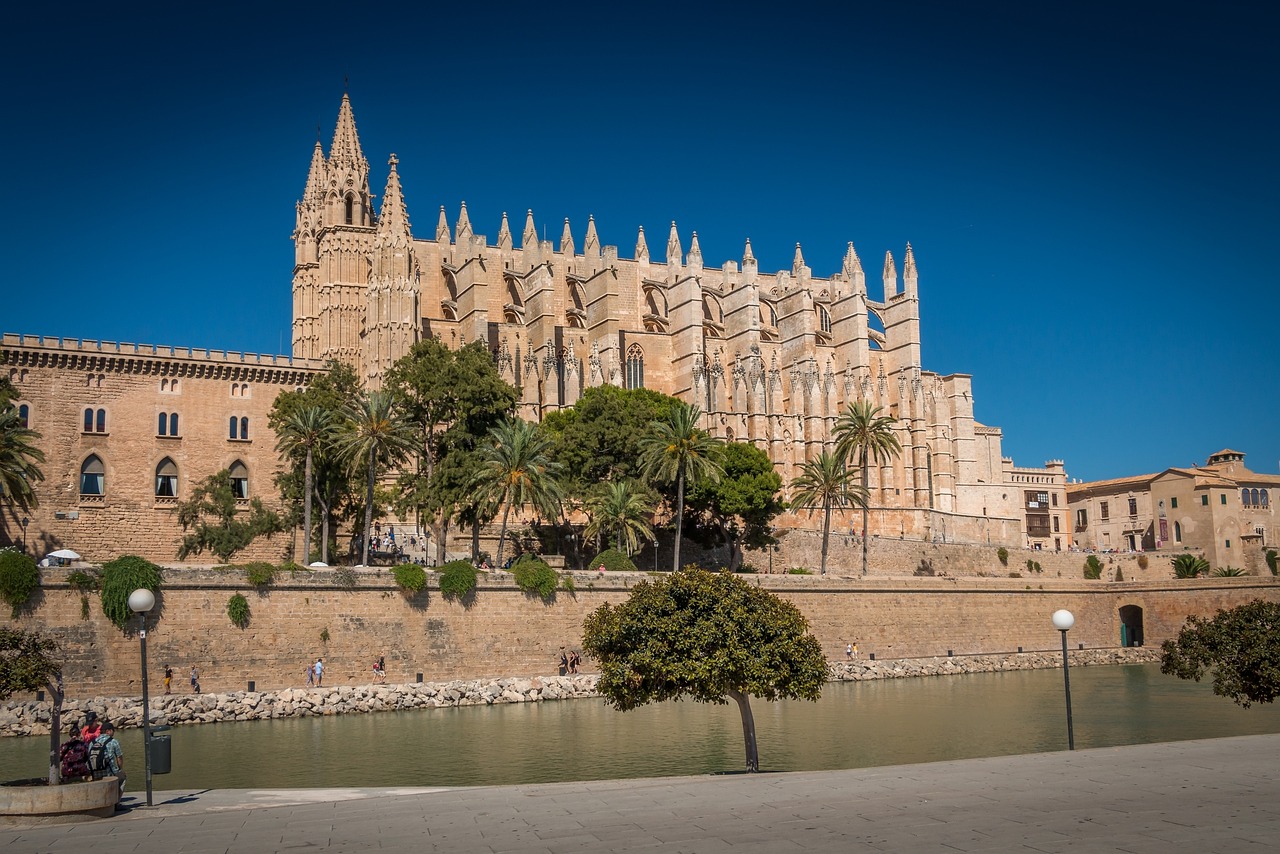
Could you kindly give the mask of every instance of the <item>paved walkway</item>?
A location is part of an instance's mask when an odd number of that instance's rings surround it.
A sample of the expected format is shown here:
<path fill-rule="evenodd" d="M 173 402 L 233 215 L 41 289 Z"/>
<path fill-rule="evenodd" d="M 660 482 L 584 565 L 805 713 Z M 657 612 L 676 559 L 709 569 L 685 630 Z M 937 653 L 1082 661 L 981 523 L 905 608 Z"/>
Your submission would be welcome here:
<path fill-rule="evenodd" d="M 231 790 L 158 793 L 157 806 L 90 823 L 0 831 L 0 845 L 13 852 L 347 852 L 371 850 L 473 852 L 770 852 L 1113 852 L 1262 852 L 1280 849 L 1280 734 L 830 772 L 714 776 L 450 789 Z"/>

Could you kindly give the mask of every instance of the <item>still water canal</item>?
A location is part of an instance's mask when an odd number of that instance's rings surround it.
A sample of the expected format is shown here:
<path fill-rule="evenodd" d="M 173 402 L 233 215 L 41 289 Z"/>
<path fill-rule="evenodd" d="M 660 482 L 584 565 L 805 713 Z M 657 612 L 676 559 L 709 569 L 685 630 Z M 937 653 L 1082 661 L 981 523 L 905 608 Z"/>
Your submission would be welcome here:
<path fill-rule="evenodd" d="M 487 785 L 694 774 L 740 770 L 744 763 L 740 721 L 735 706 L 708 706 L 690 702 L 666 703 L 619 714 L 597 698 L 568 701 L 407 711 L 179 727 L 172 731 L 174 773 L 155 776 L 155 789 L 277 787 Z M 828 770 L 1060 750 L 1066 748 L 1065 711 L 1061 670 L 1035 671 L 829 684 L 818 703 L 753 701 L 763 770 Z M 1246 711 L 1213 694 L 1208 683 L 1187 683 L 1159 673 L 1158 665 L 1073 667 L 1071 679 L 1077 748 L 1280 732 L 1280 707 L 1255 705 Z M 0 779 L 40 776 L 47 756 L 47 737 L 0 739 Z M 140 730 L 120 734 L 133 793 L 143 789 Z"/>

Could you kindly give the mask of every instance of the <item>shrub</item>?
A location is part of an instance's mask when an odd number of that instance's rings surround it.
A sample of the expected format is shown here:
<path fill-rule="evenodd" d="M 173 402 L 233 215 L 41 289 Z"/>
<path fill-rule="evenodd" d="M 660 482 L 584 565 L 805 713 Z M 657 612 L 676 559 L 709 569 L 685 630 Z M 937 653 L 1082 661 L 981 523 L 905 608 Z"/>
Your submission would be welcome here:
<path fill-rule="evenodd" d="M 1280 566 L 1277 565 L 1280 560 L 1280 554 L 1274 549 L 1268 549 L 1265 553 L 1265 559 L 1272 575 L 1275 576 L 1280 575 Z"/>
<path fill-rule="evenodd" d="M 744 561 L 740 566 L 737 571 L 742 574 L 758 574 L 759 570 L 752 564 Z"/>
<path fill-rule="evenodd" d="M 557 573 L 546 563 L 538 558 L 526 555 L 516 562 L 511 568 L 516 584 L 526 593 L 536 593 L 544 602 L 553 599 L 559 578 Z"/>
<path fill-rule="evenodd" d="M 17 619 L 33 593 L 39 587 L 40 579 L 39 569 L 33 557 L 11 548 L 0 550 L 0 598 L 11 607 L 11 617 Z"/>
<path fill-rule="evenodd" d="M 796 575 L 813 575 L 814 573 L 811 569 L 804 567 L 793 567 L 787 570 L 787 574 Z"/>
<path fill-rule="evenodd" d="M 1148 568 L 1149 564 L 1149 560 L 1148 556 L 1144 554 L 1140 554 L 1137 559 L 1137 564 L 1139 568 L 1144 570 Z"/>
<path fill-rule="evenodd" d="M 101 583 L 101 598 L 103 613 L 115 625 L 123 631 L 134 614 L 128 607 L 128 596 L 136 589 L 145 588 L 154 593 L 159 590 L 161 579 L 160 568 L 139 556 L 125 555 L 104 565 Z"/>
<path fill-rule="evenodd" d="M 415 594 L 425 588 L 427 581 L 426 571 L 421 567 L 415 564 L 401 564 L 392 569 L 393 576 L 398 586 L 406 593 Z"/>
<path fill-rule="evenodd" d="M 1207 575 L 1210 569 L 1208 561 L 1189 553 L 1185 553 L 1175 557 L 1170 561 L 1174 571 L 1174 577 L 1179 579 L 1192 578 L 1202 575 Z"/>
<path fill-rule="evenodd" d="M 1042 568 L 1038 561 L 1028 559 L 1026 562 L 1027 571 L 1035 573 L 1042 573 Z"/>
<path fill-rule="evenodd" d="M 562 588 L 571 594 L 575 594 L 576 588 L 572 575 L 566 574 L 561 577 L 561 584 Z"/>
<path fill-rule="evenodd" d="M 351 590 L 355 589 L 358 583 L 358 576 L 354 569 L 350 567 L 344 566 L 335 569 L 333 573 L 334 583 L 338 586 L 344 589 Z"/>
<path fill-rule="evenodd" d="M 254 586 L 260 588 L 270 585 L 274 579 L 277 568 L 270 563 L 258 561 L 245 564 L 244 569 L 247 581 Z"/>
<path fill-rule="evenodd" d="M 1213 570 L 1210 575 L 1216 577 L 1243 577 L 1248 573 L 1243 569 L 1230 566 L 1223 566 Z"/>
<path fill-rule="evenodd" d="M 76 570 L 68 575 L 67 579 L 67 583 L 83 592 L 98 590 L 101 582 L 100 576 L 96 572 L 86 572 L 82 570 Z"/>
<path fill-rule="evenodd" d="M 1122 567 L 1117 567 L 1115 577 L 1115 581 L 1119 582 L 1125 580 L 1124 577 Z"/>
<path fill-rule="evenodd" d="M 249 620 L 250 613 L 249 604 L 246 598 L 240 593 L 235 593 L 228 599 L 227 612 L 232 624 L 238 628 L 243 629 L 247 627 Z"/>
<path fill-rule="evenodd" d="M 1021 578 L 1022 576 L 1021 572 L 1015 570 L 1008 573 L 1008 577 L 1013 578 Z"/>
<path fill-rule="evenodd" d="M 1097 580 L 1101 578 L 1102 567 L 1102 563 L 1096 555 L 1089 555 L 1084 562 L 1084 579 Z"/>
<path fill-rule="evenodd" d="M 327 627 L 324 627 L 320 634 L 320 640 L 325 644 L 329 643 L 330 638 L 330 634 Z"/>
<path fill-rule="evenodd" d="M 457 560 L 446 563 L 440 570 L 440 591 L 447 598 L 460 600 L 470 595 L 476 588 L 478 572 L 472 564 L 465 560 Z"/>
<path fill-rule="evenodd" d="M 633 572 L 637 571 L 637 567 L 625 553 L 613 548 L 609 548 L 597 555 L 589 564 L 589 569 L 596 571 L 602 564 L 607 571 L 622 571 Z"/>
<path fill-rule="evenodd" d="M 1009 553 L 1007 549 L 1001 546 L 997 551 L 997 557 L 1002 565 L 1007 566 L 1008 562 Z"/>

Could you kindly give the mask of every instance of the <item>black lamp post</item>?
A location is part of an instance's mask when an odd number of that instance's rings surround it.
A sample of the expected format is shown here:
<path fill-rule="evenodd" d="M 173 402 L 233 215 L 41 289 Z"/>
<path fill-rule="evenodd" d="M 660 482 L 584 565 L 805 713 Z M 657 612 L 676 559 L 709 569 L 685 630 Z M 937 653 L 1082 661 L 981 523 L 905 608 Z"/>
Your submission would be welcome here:
<path fill-rule="evenodd" d="M 148 674 L 146 648 L 146 616 L 155 606 L 155 594 L 146 588 L 140 588 L 133 591 L 128 598 L 129 608 L 141 617 L 142 625 L 139 635 L 141 647 L 141 667 L 143 712 L 144 758 L 146 797 L 147 806 L 152 807 L 153 793 L 151 759 L 151 741 L 149 703 Z"/>
<path fill-rule="evenodd" d="M 29 521 L 28 517 L 23 516 L 20 521 L 23 533 L 23 551 L 26 552 L 27 544 L 26 534 Z"/>
<path fill-rule="evenodd" d="M 1068 662 L 1067 632 L 1074 624 L 1074 615 L 1069 611 L 1061 608 L 1052 615 L 1053 625 L 1061 632 L 1062 642 L 1064 682 L 1066 705 L 1066 712 L 1069 750 L 1074 750 L 1074 743 Z"/>

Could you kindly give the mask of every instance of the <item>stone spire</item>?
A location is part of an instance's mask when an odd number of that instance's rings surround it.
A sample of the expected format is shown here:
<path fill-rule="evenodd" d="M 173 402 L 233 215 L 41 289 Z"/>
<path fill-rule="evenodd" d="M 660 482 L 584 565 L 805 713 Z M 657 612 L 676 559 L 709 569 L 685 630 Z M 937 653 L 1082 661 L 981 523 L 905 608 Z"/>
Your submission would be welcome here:
<path fill-rule="evenodd" d="M 348 94 L 344 93 L 329 155 L 330 164 L 337 167 L 359 169 L 361 165 L 367 166 L 358 138 L 353 112 Z"/>
<path fill-rule="evenodd" d="M 563 255 L 572 257 L 575 253 L 575 246 L 571 231 L 569 218 L 566 217 L 560 241 L 559 252 Z"/>
<path fill-rule="evenodd" d="M 448 245 L 451 241 L 450 231 L 444 206 L 441 205 L 436 232 L 436 241 L 443 244 Z"/>
<path fill-rule="evenodd" d="M 509 250 L 512 246 L 513 240 L 509 225 L 507 211 L 502 213 L 501 223 L 497 239 L 499 247 L 504 250 Z"/>
<path fill-rule="evenodd" d="M 410 226 L 397 169 L 398 159 L 393 152 L 389 159 L 390 170 L 379 213 L 377 225 L 377 234 L 381 236 L 389 234 L 410 234 Z"/>
<path fill-rule="evenodd" d="M 536 247 L 538 243 L 537 232 L 534 216 L 530 208 L 527 212 L 526 221 L 522 235 L 522 249 L 527 250 Z"/>
<path fill-rule="evenodd" d="M 649 251 L 643 226 L 639 226 L 637 241 L 635 251 L 635 260 L 646 262 L 649 260 Z"/>
<path fill-rule="evenodd" d="M 472 237 L 473 231 L 467 210 L 465 200 L 461 204 L 461 208 L 455 231 L 456 242 L 461 245 Z"/>
<path fill-rule="evenodd" d="M 856 274 L 860 274 L 863 272 L 859 257 L 856 252 L 853 242 L 848 242 L 846 252 L 844 256 L 842 270 L 843 274 L 846 279 L 852 280 Z"/>
<path fill-rule="evenodd" d="M 702 266 L 702 256 L 696 230 L 692 233 L 691 244 L 687 258 L 688 262 L 690 266 Z"/>
<path fill-rule="evenodd" d="M 742 269 L 744 277 L 744 281 L 753 281 L 758 270 L 758 263 L 753 253 L 750 239 L 748 238 L 745 243 L 744 252 L 742 260 Z"/>
<path fill-rule="evenodd" d="M 801 248 L 801 244 L 797 242 L 793 259 L 793 267 L 792 269 L 793 275 L 799 276 L 804 267 L 804 260 Z"/>
<path fill-rule="evenodd" d="M 903 270 L 903 278 L 904 292 L 909 293 L 915 293 L 917 288 L 917 270 L 913 252 L 910 242 L 907 242 L 905 252 Z"/>
<path fill-rule="evenodd" d="M 679 265 L 683 254 L 681 243 L 678 234 L 676 222 L 672 221 L 667 247 L 666 258 L 668 265 Z"/>
<path fill-rule="evenodd" d="M 313 205 L 322 201 L 325 179 L 326 164 L 321 142 L 317 140 L 315 145 L 302 200 L 304 204 Z"/>
<path fill-rule="evenodd" d="M 584 255 L 588 257 L 598 257 L 600 254 L 600 243 L 593 215 L 590 215 L 586 234 L 584 240 Z"/>
<path fill-rule="evenodd" d="M 886 300 L 890 297 L 897 293 L 897 271 L 894 259 L 890 251 L 886 251 L 883 270 L 884 296 Z"/>

